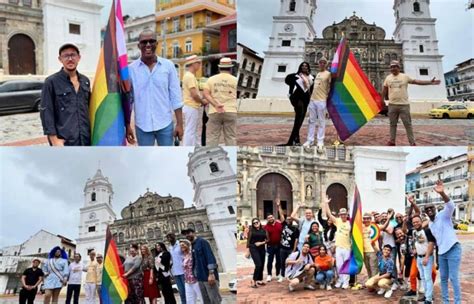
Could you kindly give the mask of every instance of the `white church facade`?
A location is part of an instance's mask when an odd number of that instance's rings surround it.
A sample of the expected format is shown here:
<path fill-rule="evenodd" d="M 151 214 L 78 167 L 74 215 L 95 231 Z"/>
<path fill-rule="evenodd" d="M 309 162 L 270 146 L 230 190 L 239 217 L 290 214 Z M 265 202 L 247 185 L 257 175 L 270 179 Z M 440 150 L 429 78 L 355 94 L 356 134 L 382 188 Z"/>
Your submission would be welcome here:
<path fill-rule="evenodd" d="M 395 16 L 396 27 L 393 35 L 396 43 L 401 43 L 403 47 L 401 60 L 404 72 L 415 79 L 429 80 L 435 77 L 442 82 L 437 86 L 409 86 L 409 96 L 411 101 L 423 101 L 438 102 L 447 100 L 442 61 L 443 56 L 439 52 L 436 31 L 436 19 L 431 17 L 429 0 L 394 0 L 393 8 Z M 314 20 L 317 16 L 317 4 L 316 0 L 297 1 L 293 0 L 282 0 L 279 14 L 273 17 L 273 25 L 268 48 L 264 53 L 265 55 L 262 75 L 260 80 L 257 99 L 283 99 L 288 93 L 288 86 L 284 83 L 284 79 L 287 74 L 296 72 L 299 64 L 305 60 L 305 45 L 312 42 L 316 37 L 316 30 L 314 26 Z"/>

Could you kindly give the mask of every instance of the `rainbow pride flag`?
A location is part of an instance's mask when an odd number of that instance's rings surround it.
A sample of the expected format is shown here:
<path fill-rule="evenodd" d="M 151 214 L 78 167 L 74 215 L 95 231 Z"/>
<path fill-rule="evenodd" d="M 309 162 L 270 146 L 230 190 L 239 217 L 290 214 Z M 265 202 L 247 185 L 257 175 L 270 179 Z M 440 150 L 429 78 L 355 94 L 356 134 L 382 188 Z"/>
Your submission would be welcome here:
<path fill-rule="evenodd" d="M 360 273 L 363 265 L 364 260 L 363 239 L 362 209 L 359 191 L 358 192 L 357 185 L 355 188 L 354 201 L 352 210 L 351 225 L 351 233 L 352 246 L 351 250 L 350 259 L 346 260 L 340 270 L 340 273 L 354 275 Z"/>
<path fill-rule="evenodd" d="M 131 103 L 130 94 L 131 88 L 128 70 L 128 62 L 124 34 L 124 27 L 120 0 L 113 0 L 108 22 L 105 33 L 103 46 L 101 50 L 94 80 L 90 108 L 90 114 L 92 141 L 92 145 L 105 146 L 112 146 L 125 145 L 125 124 L 130 122 L 131 112 Z"/>
<path fill-rule="evenodd" d="M 102 284 L 100 294 L 100 304 L 120 304 L 125 301 L 128 295 L 128 285 L 127 280 L 123 277 L 124 271 L 122 263 L 119 257 L 116 245 L 109 228 L 107 226 L 105 253 L 102 277 Z"/>
<path fill-rule="evenodd" d="M 333 59 L 331 66 L 332 79 L 331 88 L 328 98 L 327 109 L 341 140 L 345 140 L 356 132 L 382 110 L 382 99 L 360 67 L 356 59 L 349 48 L 346 39 L 342 38 Z"/>

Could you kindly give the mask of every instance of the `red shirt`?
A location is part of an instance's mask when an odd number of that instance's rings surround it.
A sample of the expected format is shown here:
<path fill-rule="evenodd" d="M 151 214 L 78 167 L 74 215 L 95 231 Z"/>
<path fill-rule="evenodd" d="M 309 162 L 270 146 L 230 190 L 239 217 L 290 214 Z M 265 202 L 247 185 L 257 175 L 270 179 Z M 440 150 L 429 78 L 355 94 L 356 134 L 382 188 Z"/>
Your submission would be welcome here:
<path fill-rule="evenodd" d="M 268 232 L 269 238 L 268 242 L 267 244 L 271 246 L 278 246 L 280 243 L 281 239 L 281 235 L 283 227 L 279 221 L 274 221 L 273 225 L 266 223 L 268 224 L 264 226 L 264 229 Z"/>

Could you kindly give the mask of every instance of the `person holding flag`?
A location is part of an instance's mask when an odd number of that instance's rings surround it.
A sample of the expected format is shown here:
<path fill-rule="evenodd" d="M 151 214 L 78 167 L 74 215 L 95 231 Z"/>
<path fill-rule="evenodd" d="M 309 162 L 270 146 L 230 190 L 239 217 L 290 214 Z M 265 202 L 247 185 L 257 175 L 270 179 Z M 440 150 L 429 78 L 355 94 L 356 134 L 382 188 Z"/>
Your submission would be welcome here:
<path fill-rule="evenodd" d="M 316 124 L 318 124 L 317 141 L 317 147 L 318 151 L 321 151 L 324 145 L 324 140 L 326 121 L 326 103 L 330 89 L 331 79 L 331 74 L 327 69 L 327 59 L 323 57 L 318 60 L 319 70 L 314 80 L 314 87 L 308 108 L 309 116 L 307 141 L 302 145 L 305 147 L 310 147 L 314 141 Z"/>
<path fill-rule="evenodd" d="M 348 219 L 348 214 L 346 208 L 340 208 L 339 213 L 338 212 L 339 217 L 337 219 L 331 212 L 329 206 L 331 199 L 327 195 L 322 203 L 322 208 L 325 208 L 326 216 L 332 220 L 337 229 L 335 236 L 336 256 L 336 264 L 339 276 L 335 287 L 338 288 L 349 289 L 349 274 L 344 274 L 340 272 L 345 262 L 350 259 L 351 249 L 351 237 L 350 239 L 351 225 Z"/>

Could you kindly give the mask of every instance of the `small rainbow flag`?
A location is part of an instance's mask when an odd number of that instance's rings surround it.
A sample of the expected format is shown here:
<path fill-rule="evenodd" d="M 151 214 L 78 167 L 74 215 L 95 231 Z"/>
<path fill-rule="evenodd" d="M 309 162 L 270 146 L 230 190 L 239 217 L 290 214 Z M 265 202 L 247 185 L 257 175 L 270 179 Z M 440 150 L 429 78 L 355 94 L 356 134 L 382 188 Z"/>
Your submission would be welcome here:
<path fill-rule="evenodd" d="M 331 72 L 332 76 L 331 89 L 328 98 L 327 109 L 341 140 L 345 140 L 357 131 L 380 112 L 382 108 L 382 99 L 360 67 L 356 59 L 348 47 L 347 40 L 343 37 L 341 40 L 333 59 L 331 66 Z"/>
<path fill-rule="evenodd" d="M 117 146 L 126 144 L 125 137 L 125 124 L 130 122 L 131 112 L 131 101 L 130 94 L 131 88 L 128 70 L 128 62 L 124 34 L 124 27 L 120 0 L 113 0 L 108 22 L 94 80 L 90 108 L 90 114 L 92 141 L 92 145 L 105 146 Z"/>
<path fill-rule="evenodd" d="M 355 188 L 354 201 L 352 210 L 351 225 L 351 234 L 352 246 L 351 250 L 350 259 L 346 260 L 340 270 L 340 273 L 354 275 L 360 273 L 364 262 L 363 239 L 362 212 L 362 208 L 361 204 L 360 195 L 357 186 Z"/>
<path fill-rule="evenodd" d="M 127 280 L 123 277 L 124 271 L 123 266 L 119 257 L 116 245 L 109 228 L 107 226 L 105 253 L 100 296 L 101 304 L 121 304 L 128 297 L 128 285 Z"/>

